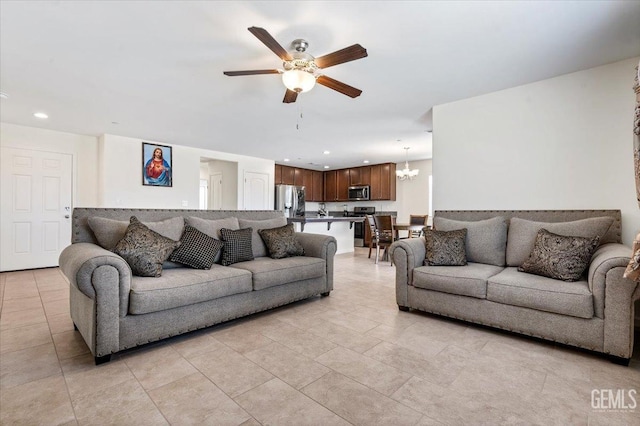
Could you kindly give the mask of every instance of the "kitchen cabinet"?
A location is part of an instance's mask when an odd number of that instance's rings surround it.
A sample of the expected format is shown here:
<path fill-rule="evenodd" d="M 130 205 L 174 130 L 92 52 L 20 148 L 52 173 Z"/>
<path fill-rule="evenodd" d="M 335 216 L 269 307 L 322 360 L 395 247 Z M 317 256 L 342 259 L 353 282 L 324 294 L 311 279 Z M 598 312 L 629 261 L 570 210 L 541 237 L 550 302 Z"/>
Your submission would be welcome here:
<path fill-rule="evenodd" d="M 281 179 L 280 183 L 283 184 L 290 185 L 294 185 L 294 177 L 295 171 L 293 167 L 285 166 L 280 166 L 281 170 Z"/>
<path fill-rule="evenodd" d="M 306 189 L 306 201 L 320 202 L 325 201 L 324 190 L 324 173 L 320 171 L 286 166 L 275 164 L 274 181 L 276 185 L 281 184 L 304 186 Z"/>
<path fill-rule="evenodd" d="M 370 187 L 370 200 L 387 200 L 396 201 L 396 167 L 395 163 L 385 163 L 371 166 L 371 172 L 370 176 L 371 180 Z"/>
<path fill-rule="evenodd" d="M 324 197 L 323 172 L 306 169 L 302 169 L 303 171 L 303 185 L 306 189 L 306 200 L 314 202 L 320 202 L 324 201 Z"/>
<path fill-rule="evenodd" d="M 353 186 L 370 185 L 371 179 L 371 166 L 364 166 L 362 167 L 358 167 L 349 169 L 349 173 L 350 185 Z"/>
<path fill-rule="evenodd" d="M 304 186 L 304 173 L 305 169 L 297 168 L 293 168 L 294 179 L 294 183 L 293 184 L 297 186 Z"/>
<path fill-rule="evenodd" d="M 311 201 L 321 202 L 324 201 L 324 180 L 322 171 L 312 171 L 312 186 L 311 184 L 312 189 L 311 193 L 313 198 Z"/>
<path fill-rule="evenodd" d="M 275 164 L 275 184 L 283 184 L 303 186 L 306 188 L 306 201 L 315 202 L 348 201 L 348 186 L 370 185 L 370 200 L 396 200 L 396 190 L 395 163 L 386 163 L 377 165 L 335 170 L 324 172 Z"/>
<path fill-rule="evenodd" d="M 350 169 L 341 169 L 337 171 L 337 180 L 336 184 L 337 188 L 337 201 L 348 201 L 348 188 L 350 185 Z"/>
<path fill-rule="evenodd" d="M 337 171 L 333 170 L 335 171 L 330 171 L 324 172 L 324 201 L 337 201 Z"/>
<path fill-rule="evenodd" d="M 281 184 L 282 184 L 282 166 L 277 164 L 275 165 L 274 182 L 276 185 Z"/>

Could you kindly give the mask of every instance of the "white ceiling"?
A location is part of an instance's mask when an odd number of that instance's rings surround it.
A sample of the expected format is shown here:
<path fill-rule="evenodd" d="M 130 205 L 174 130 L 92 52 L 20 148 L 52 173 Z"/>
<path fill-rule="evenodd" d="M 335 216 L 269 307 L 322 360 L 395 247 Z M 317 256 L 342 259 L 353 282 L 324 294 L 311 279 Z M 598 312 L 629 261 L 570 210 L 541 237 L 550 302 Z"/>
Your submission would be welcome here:
<path fill-rule="evenodd" d="M 409 145 L 409 160 L 431 158 L 431 107 L 640 55 L 640 1 L 462 2 L 432 1 L 227 2 L 143 1 L 1 1 L 0 6 L 0 90 L 10 97 L 1 101 L 0 119 L 5 122 L 89 135 L 113 134 L 272 159 L 280 163 L 286 156 L 293 165 L 321 169 L 324 164 L 337 168 L 360 165 L 366 158 L 373 163 L 405 161 L 404 147 Z M 369 57 L 326 69 L 326 75 L 363 90 L 361 97 L 352 99 L 320 85 L 299 97 L 295 104 L 282 104 L 285 90 L 278 75 L 226 77 L 222 71 L 281 68 L 281 60 L 246 29 L 251 26 L 264 27 L 285 49 L 294 38 L 305 38 L 310 44 L 308 52 L 318 57 L 358 42 L 367 49 Z M 45 111 L 51 117 L 44 122 L 33 117 L 34 111 Z"/>

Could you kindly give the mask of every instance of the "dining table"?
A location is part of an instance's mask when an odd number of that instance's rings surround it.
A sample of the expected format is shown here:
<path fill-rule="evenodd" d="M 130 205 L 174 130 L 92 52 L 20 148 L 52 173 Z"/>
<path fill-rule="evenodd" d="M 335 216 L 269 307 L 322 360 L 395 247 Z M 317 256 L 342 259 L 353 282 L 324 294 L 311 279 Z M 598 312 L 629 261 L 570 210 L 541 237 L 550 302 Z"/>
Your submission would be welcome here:
<path fill-rule="evenodd" d="M 412 238 L 412 233 L 415 231 L 420 231 L 426 226 L 422 224 L 419 225 L 407 223 L 394 223 L 394 230 L 398 233 L 397 231 L 408 231 L 408 238 Z"/>

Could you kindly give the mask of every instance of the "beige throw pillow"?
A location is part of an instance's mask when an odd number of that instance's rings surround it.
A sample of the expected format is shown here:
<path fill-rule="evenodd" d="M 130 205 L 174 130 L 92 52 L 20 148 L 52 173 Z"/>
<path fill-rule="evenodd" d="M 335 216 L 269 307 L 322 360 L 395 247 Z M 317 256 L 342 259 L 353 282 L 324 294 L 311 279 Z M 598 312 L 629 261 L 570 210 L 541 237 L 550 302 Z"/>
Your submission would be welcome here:
<path fill-rule="evenodd" d="M 558 235 L 541 228 L 537 235 L 531 255 L 517 270 L 520 271 L 565 281 L 577 281 L 581 279 L 591 260 L 592 255 L 598 246 L 599 240 L 598 236 L 590 238 Z"/>

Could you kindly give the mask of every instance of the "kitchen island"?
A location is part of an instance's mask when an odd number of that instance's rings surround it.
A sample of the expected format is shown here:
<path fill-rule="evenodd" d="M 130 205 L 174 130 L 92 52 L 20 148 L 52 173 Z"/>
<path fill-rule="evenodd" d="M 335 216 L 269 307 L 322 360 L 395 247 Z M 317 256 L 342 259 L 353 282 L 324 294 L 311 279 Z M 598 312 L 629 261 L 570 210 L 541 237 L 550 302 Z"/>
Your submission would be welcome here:
<path fill-rule="evenodd" d="M 297 230 L 301 232 L 307 232 L 333 236 L 337 242 L 337 254 L 352 252 L 354 251 L 354 235 L 353 224 L 357 222 L 362 222 L 367 218 L 361 217 L 327 216 L 307 216 L 299 217 L 287 218 L 288 223 L 293 223 Z"/>

